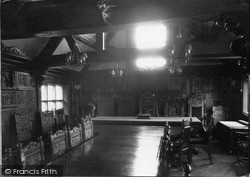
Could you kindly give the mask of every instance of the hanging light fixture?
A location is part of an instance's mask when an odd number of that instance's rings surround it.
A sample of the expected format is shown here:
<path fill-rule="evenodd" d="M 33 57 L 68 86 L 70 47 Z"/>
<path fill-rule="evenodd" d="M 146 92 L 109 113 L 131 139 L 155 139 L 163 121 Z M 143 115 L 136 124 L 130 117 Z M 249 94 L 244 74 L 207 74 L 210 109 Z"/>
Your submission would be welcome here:
<path fill-rule="evenodd" d="M 179 65 L 176 59 L 177 51 L 175 46 L 174 44 L 171 50 L 170 49 L 169 59 L 169 63 L 168 70 L 170 74 L 179 73 L 179 74 L 182 73 L 182 69 Z"/>
<path fill-rule="evenodd" d="M 185 50 L 185 55 L 186 59 L 185 61 L 187 64 L 188 60 L 189 62 L 192 56 L 191 54 L 192 50 L 192 45 L 191 44 L 187 44 Z"/>
<path fill-rule="evenodd" d="M 74 44 L 73 51 L 68 53 L 67 55 L 67 59 L 66 64 L 69 65 L 79 65 L 84 66 L 86 63 L 85 62 L 88 57 L 86 53 L 83 53 L 79 51 L 77 44 Z"/>
<path fill-rule="evenodd" d="M 122 77 L 123 75 L 123 70 L 121 69 L 119 69 L 118 64 L 116 64 L 116 68 L 111 70 L 111 76 L 114 77 Z M 117 32 L 115 35 L 115 57 L 117 60 Z"/>
<path fill-rule="evenodd" d="M 122 77 L 123 75 L 123 70 L 118 68 L 118 65 L 116 65 L 116 69 L 111 70 L 111 73 L 112 77 Z"/>

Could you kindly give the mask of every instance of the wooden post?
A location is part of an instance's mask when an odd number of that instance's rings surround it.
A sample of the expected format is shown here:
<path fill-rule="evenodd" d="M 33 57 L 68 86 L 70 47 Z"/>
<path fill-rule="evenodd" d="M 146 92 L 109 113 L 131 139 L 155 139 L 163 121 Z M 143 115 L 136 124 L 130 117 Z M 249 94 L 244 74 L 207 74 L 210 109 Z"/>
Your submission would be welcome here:
<path fill-rule="evenodd" d="M 250 110 L 250 92 L 249 94 L 250 88 L 250 74 L 248 74 L 248 115 L 247 113 L 248 121 L 248 129 L 250 129 L 250 112 L 249 114 Z M 248 148 L 248 172 L 250 172 L 250 148 Z M 248 136 L 248 144 L 250 141 L 250 136 Z M 247 59 L 249 60 L 250 59 L 249 55 Z M 249 67 L 248 70 L 250 69 Z"/>

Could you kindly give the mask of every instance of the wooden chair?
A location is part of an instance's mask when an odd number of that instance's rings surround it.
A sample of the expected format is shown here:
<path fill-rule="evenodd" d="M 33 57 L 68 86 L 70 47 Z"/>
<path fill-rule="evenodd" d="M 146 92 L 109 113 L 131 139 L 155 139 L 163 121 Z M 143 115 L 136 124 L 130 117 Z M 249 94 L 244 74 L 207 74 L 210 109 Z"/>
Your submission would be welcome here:
<path fill-rule="evenodd" d="M 59 110 L 55 110 L 56 124 L 56 128 L 59 129 L 64 129 L 62 128 L 66 126 L 65 121 L 64 114 L 64 110 L 62 109 L 57 109 Z"/>
<path fill-rule="evenodd" d="M 173 142 L 173 147 L 172 147 L 174 154 L 178 154 L 179 158 L 180 168 L 182 172 L 183 166 L 183 161 L 182 158 L 184 157 L 182 156 L 187 154 L 188 158 L 188 161 L 190 165 L 192 161 L 192 150 L 190 142 L 191 133 L 192 129 L 191 128 L 190 121 L 188 120 L 182 121 L 182 126 L 180 135 L 180 139 L 176 140 L 178 141 Z"/>
<path fill-rule="evenodd" d="M 212 135 L 213 123 L 212 118 L 210 121 L 206 123 L 202 123 L 202 125 L 200 129 L 195 132 L 193 132 L 191 137 L 190 140 L 193 147 L 205 147 L 208 154 L 209 160 L 210 160 L 210 164 L 213 164 L 211 152 L 211 143 Z"/>
<path fill-rule="evenodd" d="M 2 154 L 2 164 L 3 168 L 11 168 L 11 166 L 13 167 L 15 165 L 19 165 L 19 162 L 17 161 L 21 161 L 18 159 L 21 159 L 19 158 L 21 157 L 17 158 L 17 153 L 18 155 L 20 151 L 18 150 L 20 149 L 16 149 L 14 152 L 11 148 L 6 148 Z"/>
<path fill-rule="evenodd" d="M 44 144 L 41 137 L 39 137 L 37 142 L 33 141 L 32 141 L 25 146 L 22 146 L 21 142 L 19 145 L 20 151 L 20 156 L 21 164 L 23 168 L 23 169 L 27 169 L 32 168 L 35 166 L 42 165 L 45 159 L 44 156 Z"/>
<path fill-rule="evenodd" d="M 81 118 L 81 120 L 83 127 L 82 125 L 83 129 L 83 138 L 85 141 L 91 139 L 94 135 L 93 127 L 93 123 L 91 119 L 92 118 Z"/>
<path fill-rule="evenodd" d="M 239 131 L 235 132 L 235 134 L 236 142 L 235 147 L 237 151 L 237 161 L 240 162 L 241 162 L 247 166 L 248 164 L 248 156 L 249 146 L 248 148 L 249 142 L 248 142 L 250 135 L 250 133 L 248 132 L 244 132 Z"/>
<path fill-rule="evenodd" d="M 69 141 L 69 147 L 72 148 L 73 148 L 81 144 L 83 141 L 82 128 L 80 123 L 78 127 L 74 127 L 74 128 L 70 130 L 71 129 L 68 129 Z"/>
<path fill-rule="evenodd" d="M 54 133 L 50 132 L 50 150 L 52 158 L 55 158 L 62 155 L 67 152 L 68 147 L 68 143 L 67 132 L 66 128 L 63 130 L 59 130 Z"/>
<path fill-rule="evenodd" d="M 53 111 L 46 111 L 41 113 L 41 118 L 42 128 L 43 134 L 48 134 L 50 131 L 55 129 L 55 122 L 54 115 Z"/>

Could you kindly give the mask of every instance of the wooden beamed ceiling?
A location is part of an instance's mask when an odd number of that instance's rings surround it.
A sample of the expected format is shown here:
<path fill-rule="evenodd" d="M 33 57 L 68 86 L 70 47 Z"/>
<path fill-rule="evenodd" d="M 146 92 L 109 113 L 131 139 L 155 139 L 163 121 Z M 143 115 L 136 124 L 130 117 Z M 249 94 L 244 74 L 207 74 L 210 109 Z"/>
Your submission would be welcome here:
<path fill-rule="evenodd" d="M 136 57 L 141 54 L 134 48 L 119 49 L 115 49 L 109 46 L 109 42 L 115 37 L 118 31 L 125 31 L 128 33 L 136 27 L 137 23 L 155 21 L 160 21 L 167 23 L 171 26 L 186 25 L 191 19 L 198 18 L 201 22 L 216 21 L 223 14 L 229 14 L 237 19 L 237 23 L 247 24 L 246 18 L 248 14 L 248 3 L 244 0 L 225 0 L 221 1 L 215 0 L 129 0 L 109 0 L 110 5 L 114 5 L 112 13 L 108 23 L 104 23 L 101 12 L 97 7 L 97 0 L 9 0 L 1 4 L 1 34 L 2 40 L 15 39 L 46 37 L 52 37 L 49 41 L 38 57 L 31 62 L 33 65 L 40 66 L 40 64 L 47 67 L 60 67 L 55 69 L 50 69 L 51 72 L 65 71 L 65 68 L 59 68 L 65 65 L 67 55 L 61 55 L 53 56 L 53 54 L 63 39 L 65 38 L 72 52 L 77 40 L 95 50 L 92 52 L 87 52 L 88 57 L 87 62 L 89 64 L 93 63 L 114 62 L 133 62 Z M 189 64 L 204 65 L 223 63 L 222 60 L 227 59 L 238 60 L 242 57 L 232 55 L 229 50 L 225 51 L 221 45 L 226 45 L 222 43 L 209 48 L 208 44 L 203 44 L 204 53 L 194 52 Z M 103 42 L 100 34 L 107 31 L 106 43 L 109 50 L 103 51 L 101 46 Z M 169 52 L 169 47 L 153 52 L 162 55 L 167 56 Z M 84 35 L 92 33 L 96 33 L 96 41 L 93 41 Z M 178 60 L 184 62 L 184 52 L 178 56 Z M 200 48 L 194 49 L 194 51 L 200 51 Z M 215 50 L 221 48 L 220 52 L 211 50 Z M 128 48 L 130 41 L 126 41 Z M 248 39 L 250 38 L 248 32 Z"/>
<path fill-rule="evenodd" d="M 227 12 L 241 14 L 247 13 L 248 5 L 244 0 L 237 1 L 235 0 L 226 0 L 222 1 L 214 0 L 206 0 L 202 1 L 198 0 L 167 0 L 116 0 L 109 0 L 110 4 L 114 5 L 112 14 L 108 24 L 104 23 L 101 13 L 97 7 L 97 0 L 56 0 L 40 1 L 10 0 L 3 3 L 1 9 L 2 33 L 2 39 L 34 38 L 35 37 L 47 37 L 64 36 L 82 34 L 106 32 L 111 32 L 130 29 L 134 27 L 134 23 L 158 20 L 167 20 L 179 18 L 192 18 L 198 16 L 207 16 L 210 18 L 218 17 L 219 14 Z"/>

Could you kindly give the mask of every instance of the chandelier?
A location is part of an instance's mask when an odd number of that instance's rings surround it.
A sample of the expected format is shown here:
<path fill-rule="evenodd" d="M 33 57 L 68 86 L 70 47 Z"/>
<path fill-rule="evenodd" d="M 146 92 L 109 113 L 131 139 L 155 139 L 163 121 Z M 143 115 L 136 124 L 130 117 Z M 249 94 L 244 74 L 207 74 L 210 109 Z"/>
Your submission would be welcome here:
<path fill-rule="evenodd" d="M 178 46 L 174 45 L 173 44 L 171 51 L 170 49 L 169 57 L 170 59 L 168 69 L 169 73 L 172 74 L 176 73 L 180 74 L 182 73 L 182 69 L 179 64 L 177 60 L 177 58 L 181 56 L 181 50 L 180 52 L 181 47 L 183 44 L 181 30 L 180 26 L 178 29 L 178 34 L 176 36 Z M 189 62 L 192 57 L 192 46 L 191 44 L 187 44 L 185 47 L 184 55 L 185 59 L 185 63 Z"/>
<path fill-rule="evenodd" d="M 168 70 L 170 74 L 179 73 L 179 74 L 182 73 L 182 69 L 179 65 L 176 59 L 176 57 L 177 53 L 176 48 L 174 44 L 170 52 L 170 59 L 169 63 Z"/>
<path fill-rule="evenodd" d="M 118 69 L 118 65 L 116 65 L 116 69 L 111 70 L 111 76 L 114 77 L 122 77 L 123 75 L 123 70 L 122 69 Z"/>
<path fill-rule="evenodd" d="M 83 53 L 79 51 L 77 44 L 75 44 L 73 48 L 73 51 L 72 52 L 68 52 L 66 59 L 66 64 L 69 65 L 77 65 L 84 66 L 86 63 L 85 62 L 88 57 L 86 53 Z"/>

